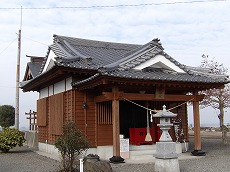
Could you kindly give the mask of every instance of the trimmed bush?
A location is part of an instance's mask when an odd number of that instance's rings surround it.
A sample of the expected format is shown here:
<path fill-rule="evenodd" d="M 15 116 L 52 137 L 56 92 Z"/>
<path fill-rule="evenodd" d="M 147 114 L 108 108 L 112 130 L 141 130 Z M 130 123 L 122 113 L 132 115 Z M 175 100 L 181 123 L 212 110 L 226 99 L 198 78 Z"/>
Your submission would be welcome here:
<path fill-rule="evenodd" d="M 23 144 L 25 141 L 25 139 L 23 133 L 17 130 L 18 129 L 11 128 L 13 129 L 9 128 L 4 128 L 2 132 L 0 132 L 0 150 L 3 152 L 7 152 L 11 149 L 17 146 L 23 146 Z"/>
<path fill-rule="evenodd" d="M 63 135 L 59 136 L 55 143 L 55 146 L 59 151 L 61 155 L 62 159 L 62 163 L 63 167 L 62 171 L 67 172 L 73 171 L 73 163 L 76 157 L 80 155 L 89 148 L 89 144 L 83 133 L 77 128 L 75 123 L 71 121 L 68 122 L 63 125 Z"/>

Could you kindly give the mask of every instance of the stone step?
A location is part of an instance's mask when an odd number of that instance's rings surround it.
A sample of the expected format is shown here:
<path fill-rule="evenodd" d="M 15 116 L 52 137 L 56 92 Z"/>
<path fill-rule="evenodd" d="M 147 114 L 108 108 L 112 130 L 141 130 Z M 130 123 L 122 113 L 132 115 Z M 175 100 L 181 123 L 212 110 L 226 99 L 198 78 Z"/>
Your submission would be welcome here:
<path fill-rule="evenodd" d="M 132 155 L 132 157 L 131 155 L 129 159 L 132 160 L 153 160 L 156 158 L 152 155 Z"/>
<path fill-rule="evenodd" d="M 130 148 L 130 158 L 128 159 L 133 160 L 138 160 L 136 161 L 143 160 L 152 160 L 154 159 L 153 154 L 155 154 L 156 150 L 156 148 L 155 144 L 153 145 L 143 145 L 137 146 L 131 145 Z"/>
<path fill-rule="evenodd" d="M 149 150 L 140 150 L 130 151 L 130 156 L 139 156 L 148 155 L 152 155 L 157 151 L 152 149 L 151 149 Z"/>
<path fill-rule="evenodd" d="M 138 146 L 134 145 L 130 145 L 129 148 L 130 151 L 145 150 L 156 150 L 156 144 L 152 144 L 154 145 L 142 145 Z"/>

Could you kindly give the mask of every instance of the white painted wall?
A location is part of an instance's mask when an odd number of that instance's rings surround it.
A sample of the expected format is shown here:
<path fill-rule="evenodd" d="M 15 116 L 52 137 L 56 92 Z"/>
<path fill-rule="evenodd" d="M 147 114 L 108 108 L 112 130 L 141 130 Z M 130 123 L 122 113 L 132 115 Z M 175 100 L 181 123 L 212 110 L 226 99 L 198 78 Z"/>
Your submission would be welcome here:
<path fill-rule="evenodd" d="M 65 80 L 63 80 L 54 84 L 54 94 L 57 94 L 65 91 L 66 89 L 65 88 L 66 84 L 65 86 Z"/>
<path fill-rule="evenodd" d="M 52 85 L 48 87 L 49 89 L 49 96 L 52 96 L 54 93 L 53 85 Z"/>
<path fill-rule="evenodd" d="M 72 77 L 70 77 L 66 79 L 66 91 L 69 90 L 73 89 L 72 88 L 71 84 L 72 82 Z"/>
<path fill-rule="evenodd" d="M 160 62 L 165 65 L 167 70 L 167 68 L 177 72 L 180 73 L 185 73 L 185 72 L 169 60 L 162 55 L 156 55 L 156 56 L 145 62 L 141 64 L 140 65 L 135 67 L 134 69 L 141 70 L 147 67 L 149 67 L 153 66 L 153 68 L 155 63 L 156 67 L 160 67 L 156 65 L 160 63 L 158 62 Z"/>
<path fill-rule="evenodd" d="M 39 93 L 39 99 L 41 99 L 47 97 L 48 97 L 48 87 L 41 89 Z"/>
<path fill-rule="evenodd" d="M 42 72 L 42 73 L 46 71 L 47 71 L 48 67 L 50 68 L 51 66 L 49 65 L 53 65 L 53 62 L 57 60 L 55 58 L 56 56 L 52 50 L 50 50 L 46 63 Z"/>
<path fill-rule="evenodd" d="M 56 83 L 54 85 L 50 85 L 49 87 L 44 88 L 40 90 L 39 99 L 46 98 L 44 97 L 52 96 L 52 95 L 67 91 L 67 90 L 71 90 L 72 88 L 71 84 L 72 80 L 72 77 L 70 77 L 66 79 Z"/>

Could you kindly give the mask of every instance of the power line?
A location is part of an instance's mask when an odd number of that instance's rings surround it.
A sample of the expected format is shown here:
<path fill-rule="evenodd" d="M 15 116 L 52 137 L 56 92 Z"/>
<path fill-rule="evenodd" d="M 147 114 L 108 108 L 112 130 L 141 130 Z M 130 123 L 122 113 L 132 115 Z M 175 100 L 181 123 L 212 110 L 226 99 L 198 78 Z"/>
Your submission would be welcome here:
<path fill-rule="evenodd" d="M 180 4 L 184 4 L 199 3 L 215 2 L 228 1 L 226 0 L 208 0 L 204 1 L 200 0 L 195 0 L 197 1 L 182 1 L 170 2 L 156 3 L 152 3 L 134 4 L 129 4 L 111 5 L 100 5 L 88 6 L 84 6 L 66 7 L 19 7 L 21 8 L 17 7 L 11 8 L 5 7 L 1 7 L 0 10 L 16 10 L 20 9 L 27 10 L 42 10 L 59 9 L 85 9 L 102 8 L 116 8 L 129 7 L 133 7 L 150 6 L 168 5 Z"/>
<path fill-rule="evenodd" d="M 0 53 L 0 55 L 7 49 L 9 48 L 12 43 L 16 40 L 18 39 L 16 38 L 10 42 L 7 46 L 7 47 L 3 49 Z"/>
<path fill-rule="evenodd" d="M 24 36 L 21 37 L 24 38 L 37 43 L 47 46 L 50 46 L 46 44 L 32 39 Z"/>

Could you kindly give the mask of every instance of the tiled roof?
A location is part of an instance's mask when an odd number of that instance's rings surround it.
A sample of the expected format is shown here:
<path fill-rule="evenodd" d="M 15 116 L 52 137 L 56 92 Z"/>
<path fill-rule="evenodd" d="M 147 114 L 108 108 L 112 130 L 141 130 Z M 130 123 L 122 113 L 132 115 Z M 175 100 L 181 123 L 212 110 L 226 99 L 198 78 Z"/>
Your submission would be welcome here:
<path fill-rule="evenodd" d="M 105 76 L 145 80 L 164 81 L 168 81 L 204 83 L 229 83 L 228 77 L 219 75 L 217 76 L 210 73 L 206 70 L 202 70 L 199 68 L 194 68 L 183 65 L 167 54 L 165 52 L 158 39 L 155 39 L 144 45 L 130 44 L 117 43 L 97 41 L 54 35 L 54 41 L 50 48 L 55 54 L 57 56 L 55 65 L 60 66 L 73 68 L 94 70 L 98 70 L 97 74 L 85 80 L 73 83 L 73 86 L 81 84 L 87 82 L 96 78 L 99 76 Z M 134 68 L 144 62 L 145 62 L 159 54 L 167 59 L 185 72 L 186 73 L 180 73 L 173 71 L 162 69 L 153 68 L 149 69 L 138 70 L 132 69 Z"/>
<path fill-rule="evenodd" d="M 132 69 L 128 70 L 124 70 L 116 69 L 118 70 L 108 71 L 100 71 L 102 72 L 96 74 L 92 77 L 85 79 L 87 80 L 76 81 L 71 85 L 76 86 L 94 79 L 100 76 L 100 75 L 104 76 L 108 76 L 113 77 L 120 78 L 135 79 L 142 80 L 167 81 L 177 82 L 202 83 L 228 83 L 229 81 L 227 77 L 225 76 L 217 76 L 213 78 L 206 74 L 204 75 L 193 73 L 194 74 L 184 73 L 178 73 L 167 70 L 161 69 L 140 70 L 136 70 Z"/>
<path fill-rule="evenodd" d="M 211 83 L 222 83 L 227 81 L 227 78 L 225 77 L 220 77 L 213 79 L 212 77 L 205 75 L 194 74 L 182 73 L 178 73 L 162 69 L 152 69 L 144 71 L 142 70 L 135 70 L 131 69 L 133 70 L 124 70 L 126 71 L 116 70 L 102 75 L 105 75 L 117 77 L 128 78 L 142 79 L 145 80 L 165 81 L 169 81 L 188 82 L 192 82 Z"/>
<path fill-rule="evenodd" d="M 42 65 L 42 62 L 29 62 L 27 63 L 31 71 L 32 77 L 34 78 L 39 75 L 39 72 Z"/>
<path fill-rule="evenodd" d="M 98 41 L 75 38 L 60 36 L 55 35 L 54 38 L 54 44 L 50 46 L 50 47 L 58 57 L 60 60 L 58 61 L 58 65 L 65 65 L 64 66 L 68 63 L 74 63 L 75 67 L 84 68 L 85 68 L 84 64 L 88 65 L 90 62 L 91 68 L 97 68 L 110 64 L 119 60 L 124 57 L 125 54 L 132 50 L 137 48 L 141 46 L 142 45 L 114 43 Z M 71 62 L 66 61 L 71 60 Z M 63 64 L 62 64 L 62 60 L 63 60 Z M 83 61 L 85 60 L 86 62 Z"/>

